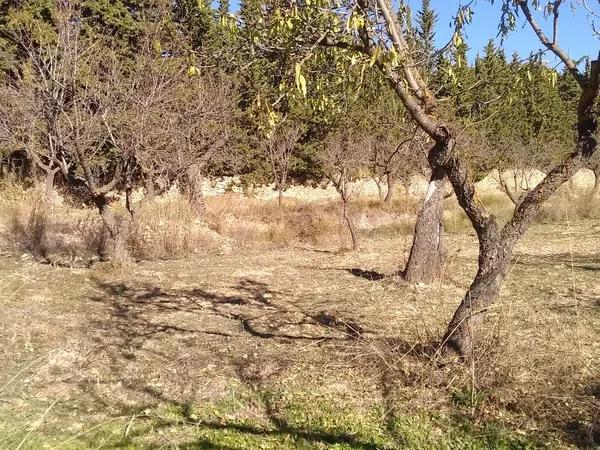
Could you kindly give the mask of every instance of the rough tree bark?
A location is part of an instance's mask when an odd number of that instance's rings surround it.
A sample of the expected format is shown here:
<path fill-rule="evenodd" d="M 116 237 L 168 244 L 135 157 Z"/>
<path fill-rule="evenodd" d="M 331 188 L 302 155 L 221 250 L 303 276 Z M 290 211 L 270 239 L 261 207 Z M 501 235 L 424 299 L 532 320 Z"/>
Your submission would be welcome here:
<path fill-rule="evenodd" d="M 206 207 L 203 190 L 203 185 L 204 177 L 202 167 L 198 164 L 193 164 L 187 169 L 188 185 L 188 198 L 195 212 L 201 217 L 206 217 Z"/>
<path fill-rule="evenodd" d="M 413 237 L 413 242 L 407 264 L 403 272 L 403 276 L 406 281 L 413 283 L 429 283 L 437 281 L 442 277 L 446 255 L 444 244 L 443 222 L 444 176 L 443 170 L 436 168 L 432 172 L 426 196 L 418 216 Z"/>
<path fill-rule="evenodd" d="M 110 209 L 109 202 L 106 195 L 99 194 L 95 197 L 94 201 L 102 219 L 105 231 L 108 235 L 108 239 L 103 239 L 101 244 L 100 255 L 104 260 L 110 260 L 120 264 L 128 263 L 131 260 L 129 250 L 129 240 L 133 219 L 132 215 L 128 212 L 123 216 L 117 217 Z"/>
<path fill-rule="evenodd" d="M 360 244 L 358 234 L 356 228 L 352 219 L 348 211 L 348 200 L 343 198 L 343 217 L 346 222 L 351 237 L 352 245 L 352 249 L 357 252 L 360 248 Z"/>
<path fill-rule="evenodd" d="M 600 201 L 600 163 L 599 163 L 594 167 L 592 169 L 594 176 L 594 186 L 592 192 L 592 200 L 595 201 Z"/>
<path fill-rule="evenodd" d="M 396 177 L 395 177 L 391 174 L 387 174 L 387 190 L 386 195 L 384 201 L 387 204 L 391 204 L 394 192 L 394 190 L 396 182 Z"/>

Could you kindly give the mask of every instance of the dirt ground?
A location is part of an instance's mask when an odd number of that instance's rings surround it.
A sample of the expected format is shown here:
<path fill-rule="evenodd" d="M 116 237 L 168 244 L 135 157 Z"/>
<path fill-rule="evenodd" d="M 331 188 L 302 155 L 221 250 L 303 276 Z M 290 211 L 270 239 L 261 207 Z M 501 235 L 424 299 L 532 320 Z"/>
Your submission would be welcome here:
<path fill-rule="evenodd" d="M 98 265 L 91 269 L 59 269 L 5 253 L 0 256 L 0 448 L 371 448 L 446 448 L 442 436 L 464 426 L 463 419 L 476 434 L 491 422 L 516 437 L 505 448 L 592 446 L 600 433 L 600 226 L 596 221 L 535 226 L 517 250 L 503 293 L 477 337 L 477 357 L 469 364 L 440 362 L 433 347 L 474 274 L 477 250 L 475 236 L 466 233 L 448 234 L 449 262 L 444 282 L 431 286 L 405 286 L 395 274 L 406 258 L 410 236 L 369 239 L 359 253 L 303 246 L 275 249 L 245 249 L 224 255 L 197 256 L 187 260 L 142 262 L 124 270 Z M 403 439 L 390 432 L 389 417 L 403 418 Z M 435 442 L 413 437 L 421 423 L 427 423 L 426 435 L 439 434 Z"/>

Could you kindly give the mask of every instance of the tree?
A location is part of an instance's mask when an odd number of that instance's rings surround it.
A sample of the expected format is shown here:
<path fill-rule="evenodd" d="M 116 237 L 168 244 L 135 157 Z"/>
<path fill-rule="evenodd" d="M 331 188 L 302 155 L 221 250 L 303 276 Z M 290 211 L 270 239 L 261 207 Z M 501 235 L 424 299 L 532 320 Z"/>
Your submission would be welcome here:
<path fill-rule="evenodd" d="M 25 150 L 29 159 L 34 163 L 37 168 L 45 173 L 45 197 L 51 203 L 54 197 L 54 181 L 56 174 L 60 171 L 67 176 L 70 166 L 64 155 L 63 138 L 59 125 L 62 111 L 66 108 L 70 98 L 67 86 L 69 78 L 70 62 L 76 57 L 71 34 L 64 24 L 64 19 L 59 16 L 56 23 L 63 24 L 56 30 L 47 24 L 29 23 L 25 20 L 8 27 L 3 24 L 5 54 L 4 81 L 0 106 L 0 139 L 11 148 Z"/>
<path fill-rule="evenodd" d="M 391 203 L 397 182 L 402 182 L 407 192 L 413 175 L 423 175 L 427 176 L 428 172 L 424 142 L 424 135 L 407 116 L 406 112 L 401 104 L 387 85 L 378 85 L 373 86 L 366 86 L 362 90 L 370 90 L 365 103 L 352 106 L 357 110 L 354 114 L 355 119 L 354 127 L 360 129 L 364 137 L 365 151 L 369 156 L 369 164 L 371 171 L 371 175 L 377 184 L 380 200 L 387 204 Z M 386 190 L 382 189 L 385 182 Z"/>
<path fill-rule="evenodd" d="M 594 185 L 592 191 L 591 201 L 600 202 L 600 158 L 597 153 L 594 158 L 590 160 L 587 166 L 593 173 L 594 177 Z"/>
<path fill-rule="evenodd" d="M 427 77 L 431 76 L 434 72 L 435 64 L 434 54 L 436 49 L 435 44 L 435 28 L 438 18 L 437 14 L 431 7 L 430 0 L 422 0 L 421 8 L 417 15 L 416 34 L 418 39 L 417 44 L 420 55 L 417 55 L 417 60 L 423 60 L 422 64 Z"/>
<path fill-rule="evenodd" d="M 176 157 L 172 162 L 175 166 L 174 173 L 186 171 L 187 188 L 189 200 L 199 216 L 203 217 L 206 213 L 203 190 L 203 181 L 210 164 L 215 165 L 219 163 L 223 163 L 228 159 L 229 147 L 232 141 L 232 131 L 235 127 L 235 122 L 237 118 L 235 87 L 233 83 L 226 77 L 217 73 L 193 76 L 193 78 L 181 81 L 175 94 L 174 111 L 176 115 L 175 126 L 175 139 Z"/>
<path fill-rule="evenodd" d="M 464 355 L 470 354 L 473 348 L 475 330 L 496 298 L 506 276 L 514 247 L 529 227 L 545 201 L 580 168 L 588 162 L 596 150 L 596 136 L 597 122 L 595 109 L 600 83 L 600 62 L 593 61 L 588 75 L 580 71 L 575 63 L 557 44 L 555 38 L 549 40 L 531 13 L 529 0 L 503 1 L 502 32 L 509 32 L 517 23 L 516 14 L 521 13 L 545 47 L 562 61 L 581 87 L 577 123 L 578 136 L 574 150 L 549 172 L 542 182 L 527 195 L 516 209 L 513 217 L 501 228 L 495 218 L 478 199 L 474 184 L 474 178 L 464 158 L 457 149 L 457 133 L 450 117 L 444 115 L 431 88 L 418 71 L 409 45 L 396 16 L 387 0 L 360 0 L 354 4 L 344 4 L 341 9 L 330 7 L 331 14 L 327 16 L 332 22 L 338 21 L 341 13 L 348 22 L 347 33 L 343 30 L 328 39 L 324 45 L 353 50 L 366 55 L 385 76 L 411 116 L 434 142 L 427 157 L 432 169 L 431 190 L 427 198 L 435 198 L 436 192 L 441 186 L 444 174 L 448 176 L 460 205 L 471 222 L 479 241 L 478 271 L 463 300 L 451 320 L 442 341 L 444 351 Z M 547 11 L 557 25 L 560 3 L 548 2 Z M 457 21 L 470 21 L 471 7 L 461 7 L 457 16 Z M 314 25 L 307 25 L 308 31 L 313 29 Z"/>
<path fill-rule="evenodd" d="M 283 203 L 283 193 L 286 188 L 288 179 L 290 159 L 301 136 L 300 128 L 295 125 L 288 125 L 283 123 L 274 130 L 265 142 L 266 154 L 270 164 L 274 180 L 278 193 L 278 204 L 281 209 Z"/>
<path fill-rule="evenodd" d="M 327 138 L 322 148 L 322 159 L 328 177 L 340 196 L 342 203 L 342 216 L 348 228 L 352 244 L 352 248 L 355 252 L 360 249 L 360 239 L 349 209 L 350 200 L 357 194 L 357 188 L 352 183 L 358 176 L 366 163 L 366 155 L 364 151 L 364 137 L 358 135 L 347 129 L 341 129 L 332 132 Z"/>
<path fill-rule="evenodd" d="M 46 91 L 44 84 L 36 77 L 29 77 L 29 81 L 21 78 L 9 81 L 0 87 L 0 141 L 12 152 L 25 151 L 26 155 L 45 176 L 45 199 L 51 206 L 55 197 L 54 185 L 56 176 L 58 172 L 68 173 L 69 165 L 65 159 L 61 148 L 57 147 L 53 132 L 58 118 L 52 111 L 52 104 L 47 101 L 51 99 L 51 92 Z"/>

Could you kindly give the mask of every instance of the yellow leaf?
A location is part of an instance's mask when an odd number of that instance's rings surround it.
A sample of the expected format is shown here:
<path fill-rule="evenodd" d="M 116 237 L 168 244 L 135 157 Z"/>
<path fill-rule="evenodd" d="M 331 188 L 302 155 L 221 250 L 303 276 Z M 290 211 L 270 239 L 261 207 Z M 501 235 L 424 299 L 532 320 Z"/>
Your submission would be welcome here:
<path fill-rule="evenodd" d="M 381 50 L 378 46 L 375 51 L 374 51 L 370 61 L 369 67 L 373 67 L 376 62 L 381 51 Z"/>
<path fill-rule="evenodd" d="M 302 75 L 301 70 L 301 65 L 298 63 L 296 63 L 295 68 L 295 81 L 297 89 L 301 92 L 304 97 L 306 97 L 307 93 L 307 85 L 305 77 Z"/>

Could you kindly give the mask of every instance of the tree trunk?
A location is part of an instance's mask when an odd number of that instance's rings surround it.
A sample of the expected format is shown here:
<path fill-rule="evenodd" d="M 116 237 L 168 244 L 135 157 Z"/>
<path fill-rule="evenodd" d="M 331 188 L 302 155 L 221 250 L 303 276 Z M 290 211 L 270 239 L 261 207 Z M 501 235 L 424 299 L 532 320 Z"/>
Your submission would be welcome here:
<path fill-rule="evenodd" d="M 283 189 L 281 185 L 278 185 L 277 189 L 278 191 L 278 207 L 281 208 L 283 207 Z"/>
<path fill-rule="evenodd" d="M 413 238 L 413 242 L 409 258 L 403 273 L 404 280 L 413 283 L 431 283 L 440 279 L 443 273 L 445 258 L 445 250 L 443 238 L 443 210 L 444 188 L 444 172 L 440 169 L 433 169 L 425 200 L 417 219 Z"/>
<path fill-rule="evenodd" d="M 352 244 L 352 249 L 357 252 L 360 248 L 358 234 L 352 219 L 348 211 L 347 204 L 347 200 L 343 200 L 343 217 L 345 220 L 349 230 L 351 238 Z"/>
<path fill-rule="evenodd" d="M 594 180 L 594 185 L 592 193 L 592 200 L 595 201 L 600 201 L 600 164 L 594 168 L 593 171 L 595 179 Z"/>
<path fill-rule="evenodd" d="M 381 180 L 379 176 L 374 176 L 373 178 L 376 184 L 378 192 L 378 196 L 380 203 L 384 203 L 385 199 L 385 194 L 384 196 L 383 188 Z"/>
<path fill-rule="evenodd" d="M 471 355 L 476 341 L 474 333 L 476 327 L 484 318 L 490 306 L 497 297 L 507 273 L 513 249 L 496 243 L 487 242 L 482 245 L 494 246 L 496 251 L 486 256 L 485 250 L 480 249 L 479 269 L 464 298 L 452 317 L 442 341 L 444 352 L 461 355 Z"/>
<path fill-rule="evenodd" d="M 393 196 L 396 180 L 396 178 L 389 174 L 387 176 L 387 192 L 384 201 L 387 204 L 391 204 L 391 203 Z"/>
<path fill-rule="evenodd" d="M 54 188 L 55 176 L 58 170 L 58 169 L 49 169 L 45 170 L 46 176 L 45 174 L 44 189 L 44 197 L 47 204 L 51 206 L 54 204 L 56 197 L 56 193 Z"/>
<path fill-rule="evenodd" d="M 545 202 L 586 163 L 593 154 L 597 145 L 595 136 L 597 128 L 595 113 L 591 108 L 596 96 L 590 99 L 590 107 L 581 114 L 579 125 L 579 135 L 576 149 L 571 155 L 547 174 L 545 178 L 520 201 L 511 220 L 500 230 L 495 218 L 478 204 L 474 186 L 468 179 L 466 168 L 459 159 L 448 157 L 453 148 L 454 142 L 451 136 L 445 141 L 437 142 L 429 154 L 430 163 L 445 164 L 444 168 L 453 186 L 459 203 L 468 216 L 478 236 L 479 246 L 478 272 L 461 303 L 450 322 L 442 342 L 442 352 L 467 356 L 471 355 L 475 345 L 475 328 L 482 321 L 498 295 L 503 282 L 506 277 L 514 247 L 531 225 Z"/>
<path fill-rule="evenodd" d="M 203 192 L 203 184 L 204 178 L 201 165 L 196 164 L 192 164 L 187 171 L 189 185 L 188 186 L 188 194 L 190 203 L 197 214 L 201 217 L 205 217 L 206 213 L 206 207 Z"/>
<path fill-rule="evenodd" d="M 146 177 L 145 181 L 146 187 L 146 197 L 149 202 L 151 202 L 155 199 L 156 195 L 156 192 L 154 180 L 152 174 L 147 174 Z"/>
<path fill-rule="evenodd" d="M 110 260 L 120 264 L 126 263 L 130 261 L 130 257 L 128 245 L 132 224 L 132 218 L 130 214 L 120 217 L 116 217 L 110 210 L 107 199 L 103 196 L 99 196 L 94 200 L 97 206 L 104 225 L 104 229 L 108 234 L 108 239 L 103 239 L 102 245 L 100 251 L 100 256 L 105 260 Z"/>

